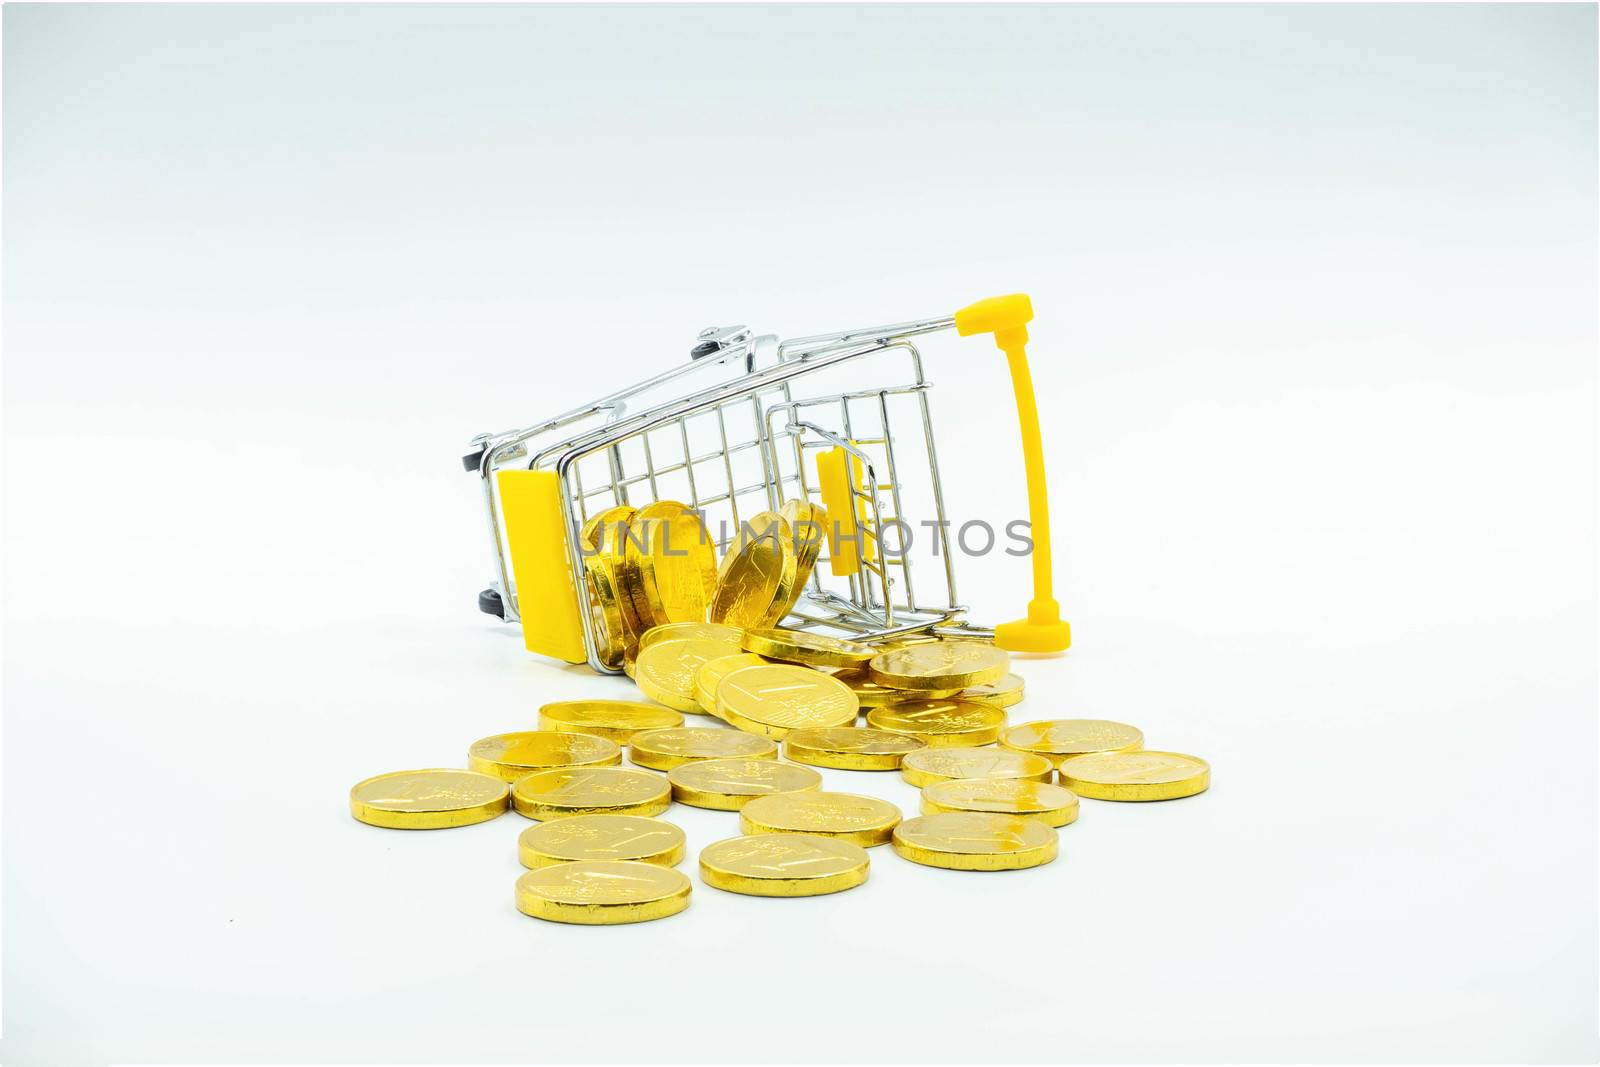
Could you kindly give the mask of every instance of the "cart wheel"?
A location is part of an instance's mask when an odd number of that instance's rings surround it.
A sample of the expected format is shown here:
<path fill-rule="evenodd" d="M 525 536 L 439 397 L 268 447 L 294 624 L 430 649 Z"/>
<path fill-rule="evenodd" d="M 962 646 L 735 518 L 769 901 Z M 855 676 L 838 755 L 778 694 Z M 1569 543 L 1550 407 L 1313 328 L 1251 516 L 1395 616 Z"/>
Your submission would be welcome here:
<path fill-rule="evenodd" d="M 477 473 L 480 469 L 482 459 L 487 449 L 486 445 L 473 452 L 462 456 L 462 463 L 465 470 L 470 473 Z"/>
<path fill-rule="evenodd" d="M 690 350 L 690 356 L 692 360 L 698 360 L 721 351 L 723 346 L 718 342 L 714 341 L 707 341 L 697 345 Z"/>
<path fill-rule="evenodd" d="M 478 607 L 481 612 L 498 617 L 504 620 L 505 616 L 503 603 L 500 593 L 493 589 L 487 589 L 480 592 L 478 596 Z"/>

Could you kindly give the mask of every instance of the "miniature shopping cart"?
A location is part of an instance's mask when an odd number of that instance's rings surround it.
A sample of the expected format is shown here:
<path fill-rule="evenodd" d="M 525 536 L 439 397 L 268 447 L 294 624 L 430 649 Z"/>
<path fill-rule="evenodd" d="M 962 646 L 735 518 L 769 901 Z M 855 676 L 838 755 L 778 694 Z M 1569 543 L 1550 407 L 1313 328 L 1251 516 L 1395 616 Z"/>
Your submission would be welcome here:
<path fill-rule="evenodd" d="M 528 428 L 475 437 L 462 463 L 480 477 L 498 580 L 479 595 L 479 609 L 520 625 L 530 651 L 615 674 L 601 659 L 604 625 L 585 596 L 579 533 L 589 518 L 609 508 L 676 499 L 699 511 L 723 549 L 749 517 L 797 498 L 822 505 L 836 528 L 785 625 L 869 641 L 923 631 L 989 636 L 1007 649 L 1044 652 L 1065 650 L 1071 634 L 1052 595 L 1047 499 L 1037 413 L 1025 350 L 1031 305 L 1025 294 L 983 300 L 947 317 L 784 340 L 739 326 L 702 330 L 684 365 Z M 1009 362 L 1019 417 L 1029 497 L 1034 593 L 1024 618 L 989 630 L 968 621 L 958 595 L 949 537 L 941 537 L 937 555 L 896 550 L 896 535 L 929 521 L 949 530 L 922 356 L 912 339 L 952 328 L 960 335 L 990 333 Z"/>

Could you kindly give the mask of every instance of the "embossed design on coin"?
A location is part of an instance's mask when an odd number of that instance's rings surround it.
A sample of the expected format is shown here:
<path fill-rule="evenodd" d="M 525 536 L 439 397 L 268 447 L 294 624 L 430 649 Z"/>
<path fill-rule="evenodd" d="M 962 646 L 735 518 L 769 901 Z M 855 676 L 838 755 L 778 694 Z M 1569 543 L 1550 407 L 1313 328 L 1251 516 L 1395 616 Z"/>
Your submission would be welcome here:
<path fill-rule="evenodd" d="M 647 921 L 675 914 L 688 906 L 692 885 L 685 875 L 669 867 L 633 861 L 584 861 L 551 865 L 526 872 L 517 880 L 515 898 L 519 910 L 533 917 L 560 922 L 590 925 L 603 925 Z"/>
<path fill-rule="evenodd" d="M 1135 727 L 1115 721 L 1091 719 L 1063 719 L 1028 722 L 1009 727 L 1000 736 L 1000 744 L 1007 748 L 1038 753 L 1058 764 L 1066 758 L 1095 752 L 1136 750 L 1143 746 L 1143 733 Z"/>
<path fill-rule="evenodd" d="M 1186 754 L 1150 750 L 1140 751 L 1095 753 L 1066 759 L 1060 766 L 1060 783 L 1079 795 L 1096 799 L 1122 801 L 1147 801 L 1177 799 L 1204 792 L 1210 785 L 1210 766 L 1205 760 Z"/>
<path fill-rule="evenodd" d="M 864 883 L 869 875 L 870 857 L 861 846 L 839 838 L 792 834 L 772 834 L 731 838 L 713 843 L 702 851 L 699 862 L 702 881 L 716 888 L 750 895 L 787 897 L 819 895 L 841 891 Z"/>
<path fill-rule="evenodd" d="M 874 728 L 918 737 L 932 747 L 986 745 L 996 739 L 1006 720 L 1005 712 L 993 705 L 951 698 L 939 700 L 910 700 L 869 710 L 867 724 Z"/>
<path fill-rule="evenodd" d="M 717 588 L 709 610 L 710 620 L 744 628 L 763 628 L 775 625 L 786 612 L 794 593 L 799 561 L 788 522 L 775 512 L 762 512 L 743 523 L 735 544 L 730 547 L 719 569 Z"/>
<path fill-rule="evenodd" d="M 589 860 L 623 860 L 647 862 L 670 866 L 682 859 L 686 837 L 678 826 L 658 819 L 630 815 L 592 814 L 567 817 L 527 827 L 519 837 L 519 857 L 524 866 L 536 868 L 556 863 Z"/>
<path fill-rule="evenodd" d="M 541 728 L 555 731 L 585 733 L 626 744 L 635 733 L 681 726 L 684 720 L 680 713 L 655 704 L 616 700 L 576 700 L 552 703 L 541 706 L 539 714 Z"/>
<path fill-rule="evenodd" d="M 886 687 L 910 690 L 956 690 L 996 682 L 1009 672 L 1009 655 L 990 644 L 969 640 L 949 640 L 915 644 L 875 655 L 868 664 L 872 680 Z"/>
<path fill-rule="evenodd" d="M 350 790 L 350 808 L 353 818 L 371 825 L 403 829 L 434 829 L 468 825 L 489 820 L 503 813 L 508 805 L 508 790 L 505 782 L 497 777 L 472 771 L 452 769 L 421 769 L 383 774 L 359 782 Z"/>
<path fill-rule="evenodd" d="M 796 762 L 841 769 L 864 770 L 893 770 L 898 768 L 904 755 L 926 748 L 925 742 L 908 735 L 852 726 L 836 728 L 804 728 L 791 731 L 784 740 L 784 755 Z"/>
<path fill-rule="evenodd" d="M 567 768 L 530 774 L 512 785 L 512 805 L 521 814 L 533 819 L 545 820 L 580 814 L 603 813 L 653 816 L 666 809 L 672 800 L 667 779 L 649 772 L 612 767 L 595 768 Z"/>
<path fill-rule="evenodd" d="M 741 810 L 741 828 L 745 834 L 776 833 L 814 834 L 841 837 L 864 847 L 887 843 L 894 828 L 900 821 L 901 813 L 895 805 L 876 798 L 839 792 L 804 792 L 762 797 L 748 803 Z"/>
<path fill-rule="evenodd" d="M 707 662 L 738 652 L 737 647 L 723 642 L 700 638 L 656 642 L 642 649 L 635 663 L 634 679 L 641 691 L 652 700 L 680 712 L 705 714 L 695 697 L 695 680 L 700 667 Z"/>
<path fill-rule="evenodd" d="M 856 699 L 847 686 L 818 671 L 789 664 L 767 664 L 739 669 L 724 677 L 718 689 L 718 712 L 730 724 L 749 732 L 780 739 L 792 729 L 807 727 L 840 727 L 854 722 L 859 709 Z"/>
<path fill-rule="evenodd" d="M 500 734 L 478 740 L 469 749 L 469 768 L 512 782 L 534 771 L 573 766 L 609 766 L 621 763 L 621 749 L 614 741 L 588 734 L 541 730 Z"/>
<path fill-rule="evenodd" d="M 720 810 L 738 810 L 757 797 L 819 789 L 822 775 L 809 768 L 767 759 L 715 759 L 683 764 L 670 770 L 667 775 L 674 799 L 695 806 Z"/>
<path fill-rule="evenodd" d="M 1079 808 L 1078 797 L 1069 790 L 1057 785 L 1021 779 L 994 779 L 974 778 L 951 780 L 930 785 L 923 791 L 922 810 L 925 815 L 948 811 L 970 811 L 1012 814 L 1037 818 L 1057 828 L 1077 820 Z"/>
<path fill-rule="evenodd" d="M 865 664 L 877 651 L 874 646 L 806 631 L 770 628 L 749 630 L 744 634 L 742 643 L 745 650 L 773 659 L 815 666 L 854 667 Z"/>
<path fill-rule="evenodd" d="M 1047 782 L 1053 777 L 1054 766 L 1045 756 L 1007 749 L 966 747 L 930 747 L 909 755 L 902 761 L 901 774 L 907 782 L 920 788 L 945 780 L 974 778 L 1023 779 Z"/>
<path fill-rule="evenodd" d="M 682 727 L 676 729 L 652 731 L 635 735 L 630 745 L 629 758 L 634 764 L 664 771 L 692 762 L 703 760 L 741 758 L 770 760 L 777 758 L 778 746 L 772 739 L 722 727 Z"/>
<path fill-rule="evenodd" d="M 974 812 L 946 812 L 907 820 L 896 828 L 893 839 L 894 851 L 904 858 L 920 864 L 950 869 L 984 871 L 1012 870 L 1042 865 L 1057 858 L 1059 837 L 1055 829 L 1038 819 L 1009 815 Z"/>
<path fill-rule="evenodd" d="M 769 661 L 752 653 L 739 652 L 709 660 L 700 666 L 695 677 L 695 698 L 701 709 L 711 715 L 720 717 L 716 702 L 716 695 L 722 680 L 729 674 L 744 667 L 766 665 Z"/>

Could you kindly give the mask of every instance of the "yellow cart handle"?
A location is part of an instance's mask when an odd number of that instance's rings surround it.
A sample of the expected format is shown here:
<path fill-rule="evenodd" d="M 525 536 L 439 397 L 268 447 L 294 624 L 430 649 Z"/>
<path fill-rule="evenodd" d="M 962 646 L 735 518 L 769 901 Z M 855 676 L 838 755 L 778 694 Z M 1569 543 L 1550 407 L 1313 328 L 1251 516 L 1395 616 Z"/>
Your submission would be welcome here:
<path fill-rule="evenodd" d="M 1009 650 L 1031 652 L 1059 652 L 1071 645 L 1070 625 L 1062 620 L 1052 589 L 1052 565 L 1047 490 L 1038 413 L 1025 347 L 1028 337 L 1026 325 L 1033 317 L 1030 298 L 1024 293 L 984 299 L 955 313 L 954 322 L 960 336 L 992 332 L 996 344 L 1007 356 L 1017 405 L 1026 473 L 1032 540 L 1033 595 L 1024 618 L 995 627 L 995 644 Z"/>

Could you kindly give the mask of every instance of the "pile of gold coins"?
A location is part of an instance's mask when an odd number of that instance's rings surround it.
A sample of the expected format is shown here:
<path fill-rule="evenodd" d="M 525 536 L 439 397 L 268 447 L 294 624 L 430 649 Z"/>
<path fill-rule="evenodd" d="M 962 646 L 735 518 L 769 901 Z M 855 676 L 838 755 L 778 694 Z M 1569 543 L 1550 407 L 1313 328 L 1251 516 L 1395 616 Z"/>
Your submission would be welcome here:
<path fill-rule="evenodd" d="M 956 870 L 997 871 L 1041 866 L 1057 858 L 1059 828 L 1077 820 L 1080 797 L 1114 801 L 1167 800 L 1199 794 L 1209 786 L 1209 765 L 1192 755 L 1145 750 L 1141 730 L 1114 721 L 1067 719 L 1008 725 L 1008 710 L 1025 694 L 1005 652 L 983 640 L 916 635 L 869 643 L 774 627 L 795 603 L 807 550 L 787 534 L 812 506 L 796 502 L 755 521 L 784 529 L 784 538 L 751 537 L 732 548 L 704 597 L 645 553 L 630 567 L 628 549 L 588 557 L 591 601 L 609 614 L 608 648 L 650 702 L 585 699 L 544 705 L 536 729 L 485 737 L 469 747 L 466 769 L 409 770 L 366 779 L 351 789 L 350 810 L 359 821 L 391 828 L 429 829 L 481 823 L 512 808 L 535 823 L 518 837 L 519 858 L 528 869 L 515 883 L 515 906 L 530 916 L 567 923 L 612 924 L 663 918 L 687 908 L 693 883 L 676 868 L 686 853 L 685 833 L 660 817 L 674 803 L 738 813 L 740 834 L 706 846 L 698 858 L 701 882 L 726 892 L 775 897 L 810 896 L 845 891 L 867 881 L 871 847 L 883 845 L 913 863 Z M 904 820 L 898 806 L 870 795 L 825 791 L 815 767 L 899 774 L 922 791 L 920 816 Z M 681 517 L 658 504 L 613 520 L 678 522 Z M 604 547 L 610 538 L 592 522 L 584 531 Z M 671 619 L 691 610 L 698 595 L 700 618 Z M 712 724 L 684 726 L 686 713 Z"/>

